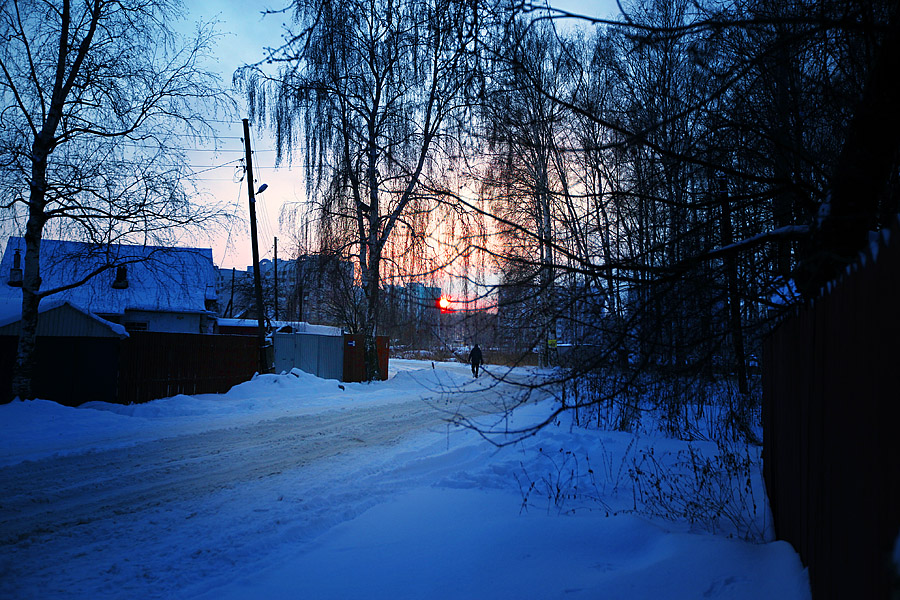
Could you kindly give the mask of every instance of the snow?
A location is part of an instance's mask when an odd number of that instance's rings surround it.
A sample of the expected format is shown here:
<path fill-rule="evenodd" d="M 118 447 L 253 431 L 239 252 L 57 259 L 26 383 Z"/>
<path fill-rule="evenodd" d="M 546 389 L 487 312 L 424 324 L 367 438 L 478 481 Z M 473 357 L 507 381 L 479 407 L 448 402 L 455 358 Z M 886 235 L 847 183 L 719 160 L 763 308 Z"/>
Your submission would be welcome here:
<path fill-rule="evenodd" d="M 730 252 L 740 248 L 757 245 L 761 241 L 765 241 L 781 237 L 798 238 L 810 234 L 810 228 L 805 225 L 792 225 L 790 226 L 784 226 L 752 236 L 748 238 L 717 248 L 709 253 L 711 255 L 718 255 Z"/>
<path fill-rule="evenodd" d="M 5 490 L 0 522 L 0 597 L 33 598 L 536 598 L 810 598 L 807 577 L 795 551 L 785 542 L 748 543 L 730 523 L 719 523 L 717 535 L 684 520 L 674 521 L 639 511 L 627 468 L 645 451 L 672 460 L 687 444 L 657 435 L 578 429 L 563 417 L 536 435 L 499 449 L 473 431 L 449 424 L 447 418 L 460 413 L 481 423 L 514 429 L 544 420 L 554 407 L 552 399 L 532 399 L 507 418 L 492 413 L 514 398 L 509 387 L 485 376 L 473 381 L 466 365 L 393 359 L 390 380 L 371 384 L 341 384 L 299 372 L 260 376 L 221 395 L 178 396 L 131 407 L 96 403 L 70 408 L 39 400 L 0 405 L 0 487 Z M 714 454 L 715 443 L 691 445 L 693 449 Z M 534 376 L 534 370 L 517 370 L 515 377 Z"/>
<path fill-rule="evenodd" d="M 210 293 L 214 294 L 216 278 L 211 249 L 110 244 L 98 246 L 80 242 L 45 239 L 41 242 L 40 266 L 42 291 L 63 287 L 86 278 L 86 283 L 41 300 L 41 305 L 51 302 L 51 298 L 62 298 L 94 314 L 123 314 L 125 310 L 168 311 L 188 313 L 205 313 Z M 23 237 L 11 236 L 0 263 L 0 280 L 5 284 L 14 260 L 15 251 L 19 250 L 24 261 L 25 242 Z M 22 288 L 0 284 L 0 305 L 22 305 Z M 110 264 L 126 265 L 129 285 L 126 289 L 113 289 L 111 285 L 116 275 L 116 269 L 107 269 L 98 274 L 93 274 Z"/>
<path fill-rule="evenodd" d="M 900 576 L 900 534 L 899 532 L 897 538 L 895 541 L 892 558 L 894 569 L 897 575 Z"/>
<path fill-rule="evenodd" d="M 212 599 L 267 598 L 407 598 L 701 598 L 705 597 L 770 598 L 798 597 L 801 577 L 793 575 L 796 560 L 789 545 L 755 546 L 715 537 L 671 534 L 639 517 L 596 518 L 595 514 L 564 518 L 543 514 L 518 515 L 504 495 L 473 489 L 461 490 L 424 487 L 374 507 L 356 519 L 338 526 L 309 552 L 291 552 L 288 557 L 225 590 L 214 590 L 201 597 Z"/>
<path fill-rule="evenodd" d="M 798 303 L 802 298 L 794 279 L 789 279 L 779 278 L 775 280 L 774 290 L 769 299 L 770 303 L 774 306 L 788 306 Z"/>

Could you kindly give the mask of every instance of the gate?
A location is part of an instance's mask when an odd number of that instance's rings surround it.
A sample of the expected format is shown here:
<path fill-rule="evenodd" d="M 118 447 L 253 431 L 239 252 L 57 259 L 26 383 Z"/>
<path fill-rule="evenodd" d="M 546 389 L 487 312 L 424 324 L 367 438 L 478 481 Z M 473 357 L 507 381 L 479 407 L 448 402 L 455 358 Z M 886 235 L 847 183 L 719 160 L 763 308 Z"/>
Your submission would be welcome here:
<path fill-rule="evenodd" d="M 288 371 L 295 367 L 324 379 L 332 379 L 343 380 L 343 338 L 339 336 L 333 336 L 310 333 L 287 333 L 285 334 L 274 334 L 275 368 L 276 373 Z"/>

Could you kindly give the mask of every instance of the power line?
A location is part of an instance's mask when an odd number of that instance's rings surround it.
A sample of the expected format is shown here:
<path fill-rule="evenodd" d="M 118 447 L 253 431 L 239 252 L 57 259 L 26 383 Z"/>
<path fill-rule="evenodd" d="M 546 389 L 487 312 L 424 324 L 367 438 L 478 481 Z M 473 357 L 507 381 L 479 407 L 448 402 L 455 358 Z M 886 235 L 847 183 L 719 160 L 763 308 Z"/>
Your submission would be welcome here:
<path fill-rule="evenodd" d="M 217 178 L 195 178 L 191 177 L 190 179 L 193 181 L 208 182 L 222 182 L 235 183 L 234 178 L 227 178 L 223 177 Z"/>
<path fill-rule="evenodd" d="M 231 236 L 235 219 L 233 218 L 230 223 L 222 258 L 218 264 L 223 264 L 229 248 L 231 244 Z M 238 183 L 238 194 L 232 206 L 232 214 L 236 214 L 238 206 L 240 202 L 241 193 L 243 185 L 243 177 Z"/>
<path fill-rule="evenodd" d="M 273 239 L 274 235 L 270 220 L 270 216 L 267 209 L 267 202 L 257 199 L 256 207 L 260 214 L 261 219 L 259 219 L 262 231 L 263 239 Z M 255 172 L 255 181 L 251 184 L 256 186 L 258 181 L 262 181 L 263 170 L 269 167 L 262 167 L 259 162 L 255 162 L 256 171 Z M 252 136 L 255 133 L 248 130 L 252 143 Z M 256 155 L 256 150 L 251 153 Z"/>
<path fill-rule="evenodd" d="M 195 139 L 199 139 L 204 137 L 196 134 L 184 133 L 170 133 L 165 134 L 166 137 L 181 137 Z M 227 139 L 232 140 L 239 140 L 243 139 L 239 136 L 225 136 L 217 135 L 215 136 L 209 136 L 212 138 L 218 140 L 223 140 Z M 149 135 L 147 136 L 140 136 L 135 139 L 140 139 L 140 137 L 154 137 Z"/>
<path fill-rule="evenodd" d="M 164 150 L 175 150 L 183 152 L 202 152 L 223 153 L 244 154 L 245 150 L 225 148 L 205 148 L 166 145 L 139 144 L 131 142 L 126 142 L 121 145 L 133 148 L 140 148 Z M 254 150 L 252 154 L 263 153 L 275 153 L 275 149 L 262 149 L 258 150 Z"/>
<path fill-rule="evenodd" d="M 192 173 L 192 175 L 198 175 L 206 172 L 225 167 L 232 164 L 240 163 L 242 159 L 237 159 L 215 166 L 207 168 L 203 170 Z"/>

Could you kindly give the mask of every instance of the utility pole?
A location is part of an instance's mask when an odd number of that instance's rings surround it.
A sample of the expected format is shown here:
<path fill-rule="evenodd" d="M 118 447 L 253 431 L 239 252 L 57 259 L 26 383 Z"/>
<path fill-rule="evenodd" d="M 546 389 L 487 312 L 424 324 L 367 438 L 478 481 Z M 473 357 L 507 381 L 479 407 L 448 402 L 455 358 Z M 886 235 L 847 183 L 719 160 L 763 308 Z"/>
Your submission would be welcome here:
<path fill-rule="evenodd" d="M 295 276 L 294 293 L 297 297 L 297 318 L 298 322 L 303 322 L 303 301 L 304 287 L 303 268 L 301 265 L 301 259 L 299 256 L 294 264 Z"/>
<path fill-rule="evenodd" d="M 277 236 L 274 239 L 274 320 L 278 321 L 279 316 L 278 307 L 279 302 L 278 287 L 278 255 Z"/>
<path fill-rule="evenodd" d="M 235 277 L 235 269 L 233 266 L 232 270 L 231 283 L 231 293 L 230 300 L 228 305 L 230 310 L 229 314 L 229 318 L 233 318 L 234 302 Z"/>
<path fill-rule="evenodd" d="M 249 119 L 242 119 L 245 147 L 250 220 L 251 228 L 251 238 L 256 306 L 258 317 L 258 337 L 259 349 L 258 370 L 260 374 L 269 373 L 265 336 L 264 311 L 262 296 L 261 272 L 260 271 L 255 202 L 256 204 L 254 189 L 255 185 L 252 168 L 252 156 L 249 132 Z"/>

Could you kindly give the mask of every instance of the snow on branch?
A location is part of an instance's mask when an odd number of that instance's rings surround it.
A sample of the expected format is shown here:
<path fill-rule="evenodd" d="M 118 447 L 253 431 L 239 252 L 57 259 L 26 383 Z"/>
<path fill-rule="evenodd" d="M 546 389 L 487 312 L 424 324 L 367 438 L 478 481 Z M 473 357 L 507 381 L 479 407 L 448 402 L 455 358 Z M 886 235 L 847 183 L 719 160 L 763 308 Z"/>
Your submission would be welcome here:
<path fill-rule="evenodd" d="M 734 253 L 766 243 L 766 242 L 778 239 L 800 239 L 810 234 L 810 227 L 806 225 L 792 225 L 782 227 L 747 238 L 713 250 L 700 257 L 704 259 L 710 259 L 717 258 L 721 256 Z"/>

